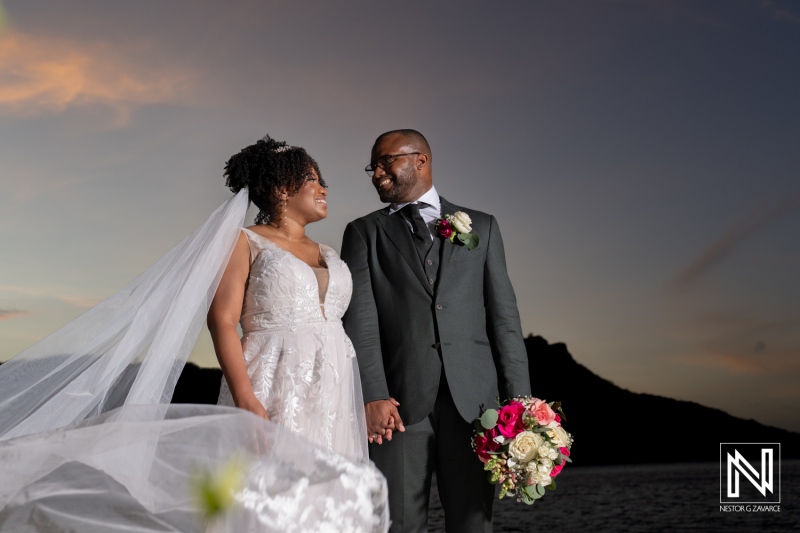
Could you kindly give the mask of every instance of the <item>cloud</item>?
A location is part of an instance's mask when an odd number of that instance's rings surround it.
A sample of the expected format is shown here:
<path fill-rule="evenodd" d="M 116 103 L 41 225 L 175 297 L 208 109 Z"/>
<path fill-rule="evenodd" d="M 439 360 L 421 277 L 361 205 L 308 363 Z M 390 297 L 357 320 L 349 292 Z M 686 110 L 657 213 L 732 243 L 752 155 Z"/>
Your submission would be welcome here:
<path fill-rule="evenodd" d="M 3 4 L 0 1 L 0 35 L 1 37 L 6 28 L 7 24 L 7 18 Z"/>
<path fill-rule="evenodd" d="M 685 331 L 689 333 L 687 337 L 695 347 L 690 353 L 676 358 L 682 362 L 691 366 L 724 369 L 734 374 L 781 376 L 800 375 L 800 360 L 797 356 L 800 351 L 800 330 L 796 319 L 769 320 L 729 313 L 706 313 L 693 316 Z"/>
<path fill-rule="evenodd" d="M 107 106 L 115 112 L 119 125 L 126 123 L 135 106 L 163 103 L 186 103 L 191 99 L 190 86 L 191 75 L 186 69 L 173 66 L 159 66 L 137 59 L 137 51 L 129 47 L 64 39 L 55 39 L 14 32 L 9 32 L 0 38 L 0 111 L 25 116 L 62 112 L 71 107 L 94 105 Z"/>
<path fill-rule="evenodd" d="M 47 299 L 53 299 L 78 307 L 85 308 L 89 308 L 101 302 L 105 298 L 97 298 L 79 294 L 72 290 L 68 289 L 53 287 L 29 287 L 9 285 L 0 285 L 0 293 L 6 292 L 30 298 Z"/>
<path fill-rule="evenodd" d="M 789 22 L 795 24 L 800 24 L 800 16 L 779 5 L 775 0 L 761 0 L 760 4 L 761 8 L 768 12 L 775 20 Z"/>
<path fill-rule="evenodd" d="M 623 3 L 638 8 L 642 7 L 647 8 L 658 15 L 660 21 L 664 24 L 672 24 L 676 22 L 687 22 L 700 25 L 718 27 L 724 26 L 723 21 L 716 17 L 717 13 L 712 16 L 704 14 L 697 10 L 691 2 L 671 0 L 606 0 L 612 3 Z"/>
<path fill-rule="evenodd" d="M 21 316 L 29 315 L 30 313 L 28 311 L 16 309 L 0 309 L 0 320 L 6 320 L 15 318 Z"/>
<path fill-rule="evenodd" d="M 751 353 L 738 353 L 720 350 L 710 346 L 705 346 L 701 352 L 688 357 L 682 358 L 683 362 L 693 366 L 698 366 L 724 369 L 734 374 L 763 375 L 785 376 L 790 375 L 800 375 L 800 363 L 797 359 L 797 350 L 782 350 L 776 353 L 754 353 L 751 349 Z"/>
<path fill-rule="evenodd" d="M 685 290 L 691 287 L 700 277 L 722 261 L 729 253 L 753 233 L 777 219 L 784 214 L 800 206 L 800 191 L 781 202 L 770 206 L 755 209 L 720 238 L 673 277 L 670 283 L 671 289 Z"/>

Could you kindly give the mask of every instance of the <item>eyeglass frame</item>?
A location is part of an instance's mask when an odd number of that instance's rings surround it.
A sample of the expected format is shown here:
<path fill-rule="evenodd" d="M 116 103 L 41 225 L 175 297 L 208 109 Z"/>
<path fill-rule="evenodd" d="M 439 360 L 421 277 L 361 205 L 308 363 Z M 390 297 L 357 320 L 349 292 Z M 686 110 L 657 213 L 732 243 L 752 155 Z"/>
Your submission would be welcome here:
<path fill-rule="evenodd" d="M 368 164 L 364 169 L 370 177 L 374 177 L 374 174 L 377 168 L 385 169 L 392 164 L 393 164 L 396 159 L 402 156 L 417 155 L 421 155 L 423 152 L 409 152 L 411 153 L 390 154 L 383 156 L 377 160 L 374 164 L 372 163 Z M 387 160 L 384 162 L 381 160 Z"/>

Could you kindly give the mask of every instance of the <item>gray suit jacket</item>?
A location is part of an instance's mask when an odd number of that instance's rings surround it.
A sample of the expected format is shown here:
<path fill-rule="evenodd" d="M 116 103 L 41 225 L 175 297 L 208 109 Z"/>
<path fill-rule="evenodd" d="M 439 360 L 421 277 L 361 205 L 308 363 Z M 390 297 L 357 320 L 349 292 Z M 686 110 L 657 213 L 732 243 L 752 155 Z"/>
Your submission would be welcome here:
<path fill-rule="evenodd" d="M 527 354 L 524 346 L 515 296 L 507 272 L 502 238 L 495 218 L 488 214 L 454 205 L 441 198 L 442 213 L 466 212 L 472 219 L 472 231 L 480 236 L 480 244 L 474 251 L 444 240 L 435 288 L 429 284 L 407 224 L 399 213 L 388 214 L 388 206 L 349 223 L 344 234 L 341 257 L 348 265 L 353 277 L 353 297 L 344 318 L 344 326 L 354 345 L 359 365 L 365 402 L 394 397 L 400 403 L 399 412 L 405 424 L 414 424 L 425 418 L 433 409 L 443 368 L 455 404 L 462 417 L 469 422 L 480 415 L 481 408 L 496 408 L 496 398 L 530 394 Z"/>

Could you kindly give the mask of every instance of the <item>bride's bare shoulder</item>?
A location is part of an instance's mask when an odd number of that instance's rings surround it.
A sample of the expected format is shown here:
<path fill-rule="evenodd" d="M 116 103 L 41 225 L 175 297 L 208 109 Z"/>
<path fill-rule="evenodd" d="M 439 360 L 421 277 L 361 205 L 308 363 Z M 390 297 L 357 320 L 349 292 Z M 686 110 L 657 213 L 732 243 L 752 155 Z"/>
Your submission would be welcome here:
<path fill-rule="evenodd" d="M 271 226 L 261 224 L 263 225 L 254 225 L 243 228 L 260 236 L 272 239 L 274 235 L 276 230 Z"/>

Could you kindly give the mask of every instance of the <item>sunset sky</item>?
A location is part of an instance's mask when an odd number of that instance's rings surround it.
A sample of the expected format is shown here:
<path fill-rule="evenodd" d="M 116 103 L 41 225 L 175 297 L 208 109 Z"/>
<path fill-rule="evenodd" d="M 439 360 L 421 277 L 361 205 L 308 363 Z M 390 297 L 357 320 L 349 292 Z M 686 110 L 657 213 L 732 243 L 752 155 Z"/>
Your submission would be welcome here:
<path fill-rule="evenodd" d="M 0 1 L 0 362 L 10 358 L 128 283 L 202 222 L 229 196 L 221 174 L 227 157 L 266 134 L 309 149 L 330 187 L 328 219 L 308 229 L 314 239 L 339 247 L 346 222 L 382 206 L 364 171 L 374 137 L 389 129 L 412 127 L 424 133 L 432 145 L 434 182 L 440 194 L 455 203 L 493 213 L 501 224 L 524 331 L 566 344 L 578 362 L 624 388 L 696 402 L 800 432 L 800 4 L 786 0 L 646 0 L 405 2 L 213 1 L 69 1 Z M 216 363 L 206 331 L 191 358 L 205 367 Z"/>

